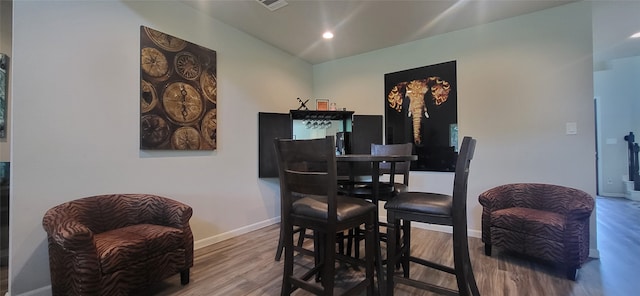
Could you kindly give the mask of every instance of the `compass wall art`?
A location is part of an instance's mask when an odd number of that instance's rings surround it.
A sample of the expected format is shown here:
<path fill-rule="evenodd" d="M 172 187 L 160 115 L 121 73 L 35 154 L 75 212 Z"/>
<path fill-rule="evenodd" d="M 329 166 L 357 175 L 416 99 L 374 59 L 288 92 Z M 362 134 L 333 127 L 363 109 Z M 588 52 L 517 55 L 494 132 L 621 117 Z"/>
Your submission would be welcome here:
<path fill-rule="evenodd" d="M 215 150 L 217 133 L 217 101 L 216 52 L 214 51 L 141 25 L 140 34 L 141 67 L 140 72 L 140 148 L 151 150 Z"/>

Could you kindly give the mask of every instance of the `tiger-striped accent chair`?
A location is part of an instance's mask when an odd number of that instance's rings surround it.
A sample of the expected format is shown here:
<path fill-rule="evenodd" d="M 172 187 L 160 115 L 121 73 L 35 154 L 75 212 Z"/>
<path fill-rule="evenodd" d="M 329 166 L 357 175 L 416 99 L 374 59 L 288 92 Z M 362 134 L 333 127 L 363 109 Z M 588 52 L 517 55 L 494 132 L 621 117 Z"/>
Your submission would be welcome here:
<path fill-rule="evenodd" d="M 589 249 L 589 218 L 594 207 L 594 198 L 586 192 L 580 190 L 557 185 L 533 183 L 516 183 L 498 186 L 480 194 L 479 201 L 483 207 L 482 218 L 482 240 L 485 245 L 485 254 L 490 256 L 492 245 L 530 256 L 560 264 L 566 268 L 566 275 L 570 280 L 575 280 L 577 271 L 588 257 Z"/>
<path fill-rule="evenodd" d="M 49 256 L 52 290 L 52 295 L 132 295 L 154 283 L 180 272 L 182 285 L 189 283 L 189 271 L 193 264 L 193 237 L 189 222 L 192 215 L 192 208 L 180 202 L 160 196 L 141 194 L 113 194 L 87 197 L 63 203 L 48 210 L 43 217 L 43 225 L 48 237 Z"/>

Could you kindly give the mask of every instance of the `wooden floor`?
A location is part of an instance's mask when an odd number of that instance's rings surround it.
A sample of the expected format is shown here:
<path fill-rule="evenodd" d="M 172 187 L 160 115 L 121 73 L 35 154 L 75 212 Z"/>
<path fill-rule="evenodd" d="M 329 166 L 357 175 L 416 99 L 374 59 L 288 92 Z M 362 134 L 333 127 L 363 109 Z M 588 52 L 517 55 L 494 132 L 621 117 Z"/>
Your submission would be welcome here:
<path fill-rule="evenodd" d="M 640 270 L 640 203 L 618 198 L 598 198 L 597 203 L 599 259 L 591 259 L 583 265 L 575 282 L 565 279 L 559 267 L 495 249 L 492 257 L 485 256 L 480 239 L 470 238 L 470 254 L 474 271 L 481 294 L 493 296 L 527 295 L 531 296 L 564 295 L 584 296 L 591 295 L 640 295 L 640 280 L 637 275 Z M 211 246 L 196 250 L 194 266 L 191 273 L 191 283 L 181 287 L 179 275 L 172 277 L 146 291 L 151 295 L 280 295 L 282 263 L 274 261 L 274 257 L 278 234 L 278 225 L 273 225 Z M 426 258 L 446 264 L 452 264 L 450 234 L 418 229 L 412 232 L 414 254 L 419 253 Z M 437 272 L 416 268 L 411 270 L 414 276 L 455 289 L 455 277 Z M 411 289 L 405 286 L 396 286 L 396 295 L 435 295 L 431 293 Z M 295 295 L 309 295 L 303 291 L 296 291 Z"/>

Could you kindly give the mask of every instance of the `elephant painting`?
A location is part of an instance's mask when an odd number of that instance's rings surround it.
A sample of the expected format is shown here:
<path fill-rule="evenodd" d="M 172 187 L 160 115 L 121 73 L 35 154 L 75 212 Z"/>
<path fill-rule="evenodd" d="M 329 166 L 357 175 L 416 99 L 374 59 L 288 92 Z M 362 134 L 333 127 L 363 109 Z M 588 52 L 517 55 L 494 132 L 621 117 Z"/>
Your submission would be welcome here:
<path fill-rule="evenodd" d="M 421 123 L 424 118 L 429 118 L 429 113 L 425 100 L 431 99 L 434 105 L 438 106 L 444 103 L 448 100 L 451 88 L 450 83 L 436 76 L 431 76 L 426 78 L 407 81 L 396 84 L 387 95 L 388 106 L 398 112 L 402 112 L 403 100 L 409 100 L 407 114 L 412 119 L 413 133 L 413 142 L 417 145 L 422 144 L 421 131 Z"/>

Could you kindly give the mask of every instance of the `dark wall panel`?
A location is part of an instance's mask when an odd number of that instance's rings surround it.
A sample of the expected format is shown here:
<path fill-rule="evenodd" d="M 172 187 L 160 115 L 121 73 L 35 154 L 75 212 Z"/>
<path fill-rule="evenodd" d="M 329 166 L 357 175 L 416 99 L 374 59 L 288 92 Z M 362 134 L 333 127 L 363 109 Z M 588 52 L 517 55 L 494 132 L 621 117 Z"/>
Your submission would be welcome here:
<path fill-rule="evenodd" d="M 259 177 L 262 178 L 278 177 L 278 171 L 274 145 L 273 142 L 274 138 L 291 138 L 292 132 L 292 127 L 289 113 L 265 113 L 261 112 L 258 114 L 259 120 L 258 124 L 259 134 Z"/>
<path fill-rule="evenodd" d="M 372 143 L 382 144 L 383 115 L 353 115 L 353 123 L 351 139 L 352 151 L 353 154 L 369 154 L 370 152 Z"/>
<path fill-rule="evenodd" d="M 379 115 L 353 115 L 353 121 L 351 139 L 351 154 L 371 154 L 371 143 L 382 144 L 383 116 Z M 370 165 L 363 163 L 356 163 L 354 167 L 355 173 L 357 175 L 366 175 L 370 174 Z"/>

